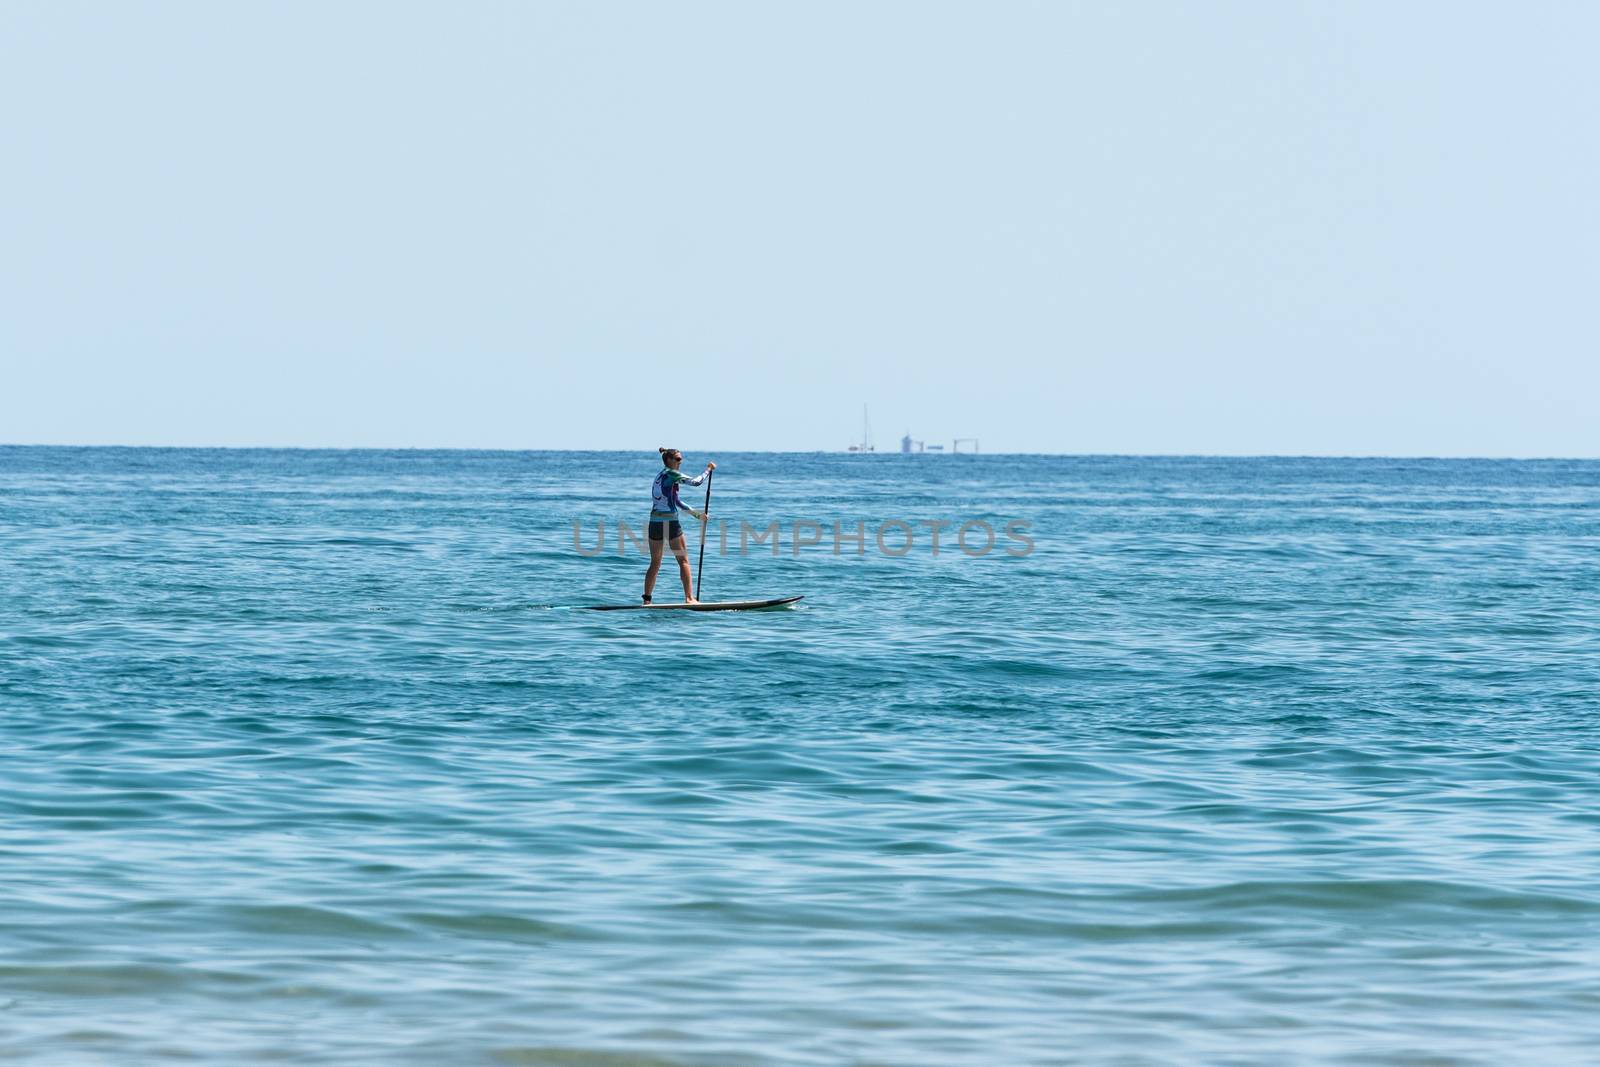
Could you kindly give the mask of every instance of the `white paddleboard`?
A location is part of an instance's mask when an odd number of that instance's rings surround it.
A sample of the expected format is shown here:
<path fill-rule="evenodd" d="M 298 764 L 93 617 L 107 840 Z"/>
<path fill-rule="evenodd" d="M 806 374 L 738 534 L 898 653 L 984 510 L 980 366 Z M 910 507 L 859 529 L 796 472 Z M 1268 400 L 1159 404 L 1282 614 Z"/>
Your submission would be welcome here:
<path fill-rule="evenodd" d="M 804 595 L 764 600 L 722 602 L 676 603 L 671 602 L 646 604 L 602 605 L 591 606 L 590 610 L 679 610 L 702 611 L 755 610 L 773 608 L 788 605 L 803 599 Z"/>

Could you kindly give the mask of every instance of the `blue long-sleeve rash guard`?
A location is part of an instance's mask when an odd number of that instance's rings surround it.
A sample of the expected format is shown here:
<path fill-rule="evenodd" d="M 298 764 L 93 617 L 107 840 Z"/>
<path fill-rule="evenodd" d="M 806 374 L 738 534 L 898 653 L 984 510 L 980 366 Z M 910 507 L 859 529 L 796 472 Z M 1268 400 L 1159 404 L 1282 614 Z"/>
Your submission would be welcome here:
<path fill-rule="evenodd" d="M 663 521 L 677 519 L 679 511 L 691 511 L 679 498 L 679 488 L 684 485 L 693 486 L 701 485 L 710 471 L 709 467 L 697 477 L 690 478 L 677 469 L 665 468 L 656 477 L 652 485 L 652 498 L 651 521 Z"/>

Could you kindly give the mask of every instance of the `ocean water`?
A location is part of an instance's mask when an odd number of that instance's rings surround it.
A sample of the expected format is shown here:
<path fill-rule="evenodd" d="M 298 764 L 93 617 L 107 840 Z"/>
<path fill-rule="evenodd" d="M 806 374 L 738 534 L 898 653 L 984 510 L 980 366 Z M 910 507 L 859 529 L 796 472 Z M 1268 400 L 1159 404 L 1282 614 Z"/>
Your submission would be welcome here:
<path fill-rule="evenodd" d="M 1579 1064 L 1600 1056 L 1600 462 L 720 454 L 711 507 L 734 543 L 706 554 L 707 600 L 806 594 L 796 608 L 765 613 L 587 612 L 582 605 L 637 599 L 643 560 L 594 549 L 597 524 L 642 519 L 655 457 L 620 453 L 330 452 L 0 448 L 0 1061 L 33 1064 L 197 1063 L 654 1065 L 995 1064 Z M 1005 539 L 982 557 L 929 545 L 929 521 L 1020 523 L 1033 548 Z M 788 543 L 804 520 L 865 526 L 867 551 Z M 738 523 L 776 523 L 784 543 L 737 553 Z M 909 553 L 879 553 L 872 533 L 894 520 L 914 526 Z"/>

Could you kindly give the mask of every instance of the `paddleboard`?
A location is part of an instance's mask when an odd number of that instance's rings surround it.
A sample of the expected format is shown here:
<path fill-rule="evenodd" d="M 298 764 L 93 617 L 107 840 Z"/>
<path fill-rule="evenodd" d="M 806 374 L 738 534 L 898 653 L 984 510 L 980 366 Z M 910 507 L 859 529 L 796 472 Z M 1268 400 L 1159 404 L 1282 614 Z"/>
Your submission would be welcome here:
<path fill-rule="evenodd" d="M 618 605 L 601 605 L 591 606 L 590 610 L 680 610 L 703 611 L 754 610 L 773 608 L 791 604 L 803 599 L 804 595 L 764 600 L 726 602 L 674 603 L 670 602 L 646 604 L 641 603 Z"/>

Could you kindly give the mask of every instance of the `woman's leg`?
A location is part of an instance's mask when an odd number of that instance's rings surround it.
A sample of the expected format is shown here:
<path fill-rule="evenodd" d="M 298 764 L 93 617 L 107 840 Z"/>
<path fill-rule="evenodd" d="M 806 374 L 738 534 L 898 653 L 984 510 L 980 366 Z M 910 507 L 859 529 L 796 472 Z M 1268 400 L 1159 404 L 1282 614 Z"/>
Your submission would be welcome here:
<path fill-rule="evenodd" d="M 644 589 L 644 601 L 650 603 L 662 560 L 666 543 L 665 537 L 649 540 L 650 561 L 645 578 Z"/>
<path fill-rule="evenodd" d="M 687 556 L 686 538 L 681 534 L 672 540 L 672 548 L 678 562 L 681 580 L 684 588 L 685 603 L 695 603 L 691 571 Z"/>

